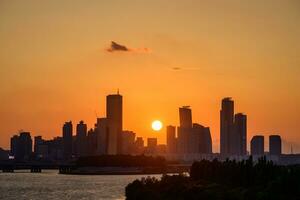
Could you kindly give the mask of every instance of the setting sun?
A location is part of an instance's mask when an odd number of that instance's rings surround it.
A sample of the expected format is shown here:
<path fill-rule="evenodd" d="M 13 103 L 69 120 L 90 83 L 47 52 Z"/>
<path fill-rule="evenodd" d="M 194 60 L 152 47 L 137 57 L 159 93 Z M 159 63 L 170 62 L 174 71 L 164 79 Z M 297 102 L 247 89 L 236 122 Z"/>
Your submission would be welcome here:
<path fill-rule="evenodd" d="M 152 122 L 152 129 L 156 131 L 157 131 L 161 130 L 162 126 L 163 126 L 161 121 L 157 120 L 156 120 Z"/>

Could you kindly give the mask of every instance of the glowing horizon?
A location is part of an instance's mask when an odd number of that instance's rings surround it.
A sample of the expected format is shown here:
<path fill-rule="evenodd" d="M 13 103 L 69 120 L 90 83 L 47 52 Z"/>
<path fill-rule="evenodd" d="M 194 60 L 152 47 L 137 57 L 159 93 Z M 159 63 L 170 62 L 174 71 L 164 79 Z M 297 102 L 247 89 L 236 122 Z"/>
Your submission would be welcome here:
<path fill-rule="evenodd" d="M 300 109 L 300 67 L 300 37 L 300 3 L 292 0 L 282 1 L 263 1 L 256 0 L 248 2 L 230 0 L 225 2 L 178 0 L 172 2 L 155 0 L 143 2 L 126 0 L 105 2 L 97 1 L 84 2 L 78 1 L 21 1 L 1 1 L 0 6 L 0 97 L 1 101 L 0 108 L 0 147 L 9 148 L 10 137 L 21 129 L 31 132 L 31 136 L 42 135 L 46 140 L 61 135 L 63 122 L 71 120 L 76 124 L 83 119 L 89 128 L 93 128 L 97 117 L 105 117 L 105 96 L 114 93 L 119 89 L 124 99 L 123 106 L 124 130 L 131 130 L 143 137 L 158 137 L 159 143 L 165 143 L 166 125 L 179 125 L 178 108 L 185 105 L 191 105 L 193 121 L 211 128 L 214 152 L 219 152 L 220 122 L 219 115 L 221 99 L 227 96 L 232 96 L 235 103 L 235 111 L 245 113 L 248 117 L 248 144 L 253 135 L 263 135 L 280 134 L 283 139 L 283 152 L 289 153 L 292 145 L 295 153 L 300 153 L 299 115 Z M 165 126 L 155 136 L 150 125 L 154 119 L 159 119 Z"/>

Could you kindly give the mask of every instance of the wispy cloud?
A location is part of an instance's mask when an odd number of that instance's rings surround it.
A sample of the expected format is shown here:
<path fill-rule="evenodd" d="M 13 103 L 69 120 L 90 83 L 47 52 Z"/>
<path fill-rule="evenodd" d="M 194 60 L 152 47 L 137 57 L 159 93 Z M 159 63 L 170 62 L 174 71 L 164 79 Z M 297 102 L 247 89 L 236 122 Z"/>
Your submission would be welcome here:
<path fill-rule="evenodd" d="M 106 49 L 106 51 L 111 53 L 119 51 L 120 52 L 128 52 L 145 53 L 149 53 L 151 52 L 150 49 L 143 47 L 145 48 L 130 48 L 124 45 L 120 44 L 116 43 L 118 42 L 111 41 L 111 43 L 110 47 Z"/>
<path fill-rule="evenodd" d="M 179 67 L 172 67 L 169 69 L 176 71 L 181 71 L 185 70 L 183 71 L 188 70 L 200 70 L 200 68 L 194 67 L 189 67 L 185 68 Z"/>

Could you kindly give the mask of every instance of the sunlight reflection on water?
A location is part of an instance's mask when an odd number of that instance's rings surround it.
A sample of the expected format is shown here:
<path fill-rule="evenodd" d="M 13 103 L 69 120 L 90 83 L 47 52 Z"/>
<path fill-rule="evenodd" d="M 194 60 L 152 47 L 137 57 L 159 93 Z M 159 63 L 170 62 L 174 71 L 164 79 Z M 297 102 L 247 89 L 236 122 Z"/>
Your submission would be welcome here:
<path fill-rule="evenodd" d="M 48 170 L 41 173 L 26 173 L 18 171 L 14 173 L 0 173 L 0 199 L 11 200 L 15 200 L 30 199 L 34 200 L 39 199 L 70 199 L 91 200 L 95 199 L 100 200 L 112 199 L 117 200 L 124 199 L 126 185 L 136 179 L 139 179 L 149 175 L 104 175 L 106 176 L 94 175 L 81 176 L 75 175 L 61 175 L 55 170 Z M 150 175 L 156 177 L 162 177 L 159 175 Z"/>

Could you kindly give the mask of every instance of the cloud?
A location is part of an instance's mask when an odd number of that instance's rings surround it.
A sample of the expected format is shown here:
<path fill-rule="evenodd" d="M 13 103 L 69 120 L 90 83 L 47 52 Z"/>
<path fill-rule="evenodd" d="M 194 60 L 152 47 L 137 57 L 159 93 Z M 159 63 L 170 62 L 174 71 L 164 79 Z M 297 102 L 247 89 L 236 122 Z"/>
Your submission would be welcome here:
<path fill-rule="evenodd" d="M 195 70 L 200 70 L 200 68 L 196 67 L 183 68 L 181 67 L 172 67 L 169 69 L 176 71 L 188 70 L 188 71 L 192 70 L 190 71 Z"/>
<path fill-rule="evenodd" d="M 127 46 L 119 44 L 113 41 L 111 41 L 111 43 L 110 47 L 106 49 L 107 52 L 111 52 L 112 53 L 118 51 L 123 52 L 127 52 L 144 53 L 149 53 L 151 52 L 150 49 L 146 48 L 128 48 Z"/>
<path fill-rule="evenodd" d="M 129 51 L 129 49 L 125 46 L 117 43 L 113 41 L 112 40 L 110 48 L 107 49 L 108 52 L 121 51 Z"/>

